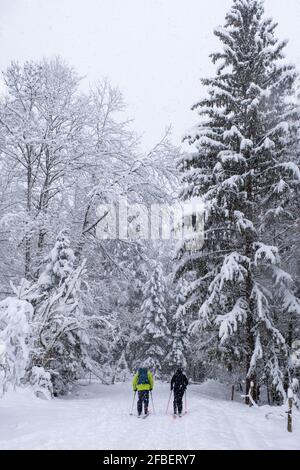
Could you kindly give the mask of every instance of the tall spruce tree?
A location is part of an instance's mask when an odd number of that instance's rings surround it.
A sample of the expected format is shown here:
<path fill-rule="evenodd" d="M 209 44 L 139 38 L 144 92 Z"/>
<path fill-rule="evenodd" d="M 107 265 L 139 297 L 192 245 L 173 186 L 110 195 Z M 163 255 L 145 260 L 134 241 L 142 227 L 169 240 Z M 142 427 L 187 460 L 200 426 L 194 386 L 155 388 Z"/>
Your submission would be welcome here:
<path fill-rule="evenodd" d="M 246 377 L 246 392 L 252 382 L 267 377 L 280 394 L 284 396 L 284 373 L 288 351 L 286 341 L 279 326 L 278 315 L 283 318 L 300 312 L 299 302 L 293 289 L 293 278 L 283 269 L 280 239 L 276 236 L 278 227 L 282 230 L 294 215 L 290 209 L 299 190 L 300 172 L 292 153 L 297 133 L 297 112 L 292 100 L 296 75 L 294 67 L 285 63 L 283 53 L 286 43 L 278 40 L 275 35 L 276 24 L 270 19 L 264 18 L 263 2 L 259 0 L 234 0 L 223 27 L 214 32 L 222 44 L 222 51 L 210 55 L 213 62 L 219 64 L 215 77 L 201 80 L 209 95 L 192 107 L 201 115 L 201 122 L 187 136 L 189 143 L 196 146 L 197 151 L 183 158 L 180 163 L 183 185 L 181 196 L 183 200 L 201 196 L 206 206 L 205 223 L 205 244 L 201 251 L 191 253 L 184 244 L 178 253 L 177 276 L 191 278 L 187 307 L 195 316 L 190 331 L 197 335 L 210 333 L 210 340 L 204 342 L 208 355 L 224 362 L 228 369 L 239 369 Z"/>
<path fill-rule="evenodd" d="M 142 315 L 139 339 L 141 353 L 139 357 L 140 364 L 153 368 L 154 372 L 161 373 L 170 342 L 170 331 L 167 324 L 165 302 L 166 304 L 166 288 L 161 263 L 155 261 L 149 281 L 146 283 L 144 293 L 144 301 L 141 308 L 141 315 Z"/>
<path fill-rule="evenodd" d="M 186 298 L 186 283 L 183 281 L 182 283 L 178 283 L 175 287 L 179 290 L 178 294 L 176 296 L 176 303 L 177 309 L 174 315 L 173 320 L 173 338 L 172 343 L 171 350 L 167 357 L 168 362 L 173 370 L 177 367 L 181 367 L 186 368 L 187 364 L 186 356 L 189 351 L 189 338 L 186 315 L 186 304 L 185 306 Z"/>

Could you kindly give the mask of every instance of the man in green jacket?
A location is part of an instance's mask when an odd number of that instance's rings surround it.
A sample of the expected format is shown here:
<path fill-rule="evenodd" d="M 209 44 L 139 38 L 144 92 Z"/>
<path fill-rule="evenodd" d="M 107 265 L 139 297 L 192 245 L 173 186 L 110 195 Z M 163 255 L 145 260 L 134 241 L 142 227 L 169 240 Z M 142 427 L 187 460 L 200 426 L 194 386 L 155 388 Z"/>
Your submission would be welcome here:
<path fill-rule="evenodd" d="M 145 367 L 141 367 L 135 375 L 132 383 L 134 392 L 138 391 L 138 397 L 137 408 L 138 416 L 140 416 L 142 412 L 143 405 L 144 403 L 144 411 L 145 415 L 148 415 L 149 395 L 149 391 L 152 391 L 154 384 L 153 376 L 149 370 Z"/>

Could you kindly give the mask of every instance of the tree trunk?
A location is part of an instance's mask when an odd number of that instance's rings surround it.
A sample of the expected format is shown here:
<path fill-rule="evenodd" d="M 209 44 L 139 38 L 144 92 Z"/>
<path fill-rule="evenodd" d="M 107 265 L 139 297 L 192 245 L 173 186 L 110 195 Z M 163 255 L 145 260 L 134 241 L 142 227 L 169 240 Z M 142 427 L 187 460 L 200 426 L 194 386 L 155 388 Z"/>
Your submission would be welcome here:
<path fill-rule="evenodd" d="M 25 236 L 25 278 L 30 280 L 31 276 L 31 258 L 32 242 L 31 227 L 29 230 L 27 226 Z M 27 215 L 29 222 L 31 222 L 32 202 L 32 175 L 31 166 L 29 166 L 27 170 L 27 199 L 26 203 Z"/>
<path fill-rule="evenodd" d="M 256 402 L 257 400 L 257 378 L 255 374 L 252 374 L 249 378 L 247 375 L 246 380 L 246 395 L 245 404 L 251 406 L 251 402 L 249 396 L 251 390 L 251 395 L 254 401 Z M 253 387 L 251 387 L 251 384 L 253 384 Z"/>
<path fill-rule="evenodd" d="M 292 416 L 293 398 L 293 394 L 291 390 L 289 388 L 288 395 L 288 421 L 287 428 L 288 432 L 292 432 Z"/>
<path fill-rule="evenodd" d="M 267 395 L 268 405 L 271 405 L 270 392 L 269 386 L 269 382 L 267 379 Z"/>
<path fill-rule="evenodd" d="M 254 382 L 253 395 L 252 399 L 256 400 L 256 383 L 257 383 L 255 370 L 249 375 L 250 368 L 251 364 L 252 355 L 255 347 L 253 333 L 254 319 L 254 315 L 255 309 L 254 302 L 252 297 L 253 285 L 253 281 L 251 269 L 251 264 L 248 268 L 248 273 L 246 281 L 246 293 L 246 300 L 249 307 L 249 310 L 246 322 L 246 348 L 247 352 L 246 357 L 246 395 L 245 402 L 248 406 L 250 403 L 249 394 L 251 382 Z M 245 240 L 245 256 L 251 260 L 253 255 L 253 235 L 247 232 Z M 247 192 L 248 199 L 251 201 L 253 197 L 253 192 L 252 181 L 250 177 L 245 188 Z M 250 220 L 253 220 L 252 208 L 251 210 L 250 208 L 248 216 Z M 252 138 L 252 131 L 251 136 Z"/>

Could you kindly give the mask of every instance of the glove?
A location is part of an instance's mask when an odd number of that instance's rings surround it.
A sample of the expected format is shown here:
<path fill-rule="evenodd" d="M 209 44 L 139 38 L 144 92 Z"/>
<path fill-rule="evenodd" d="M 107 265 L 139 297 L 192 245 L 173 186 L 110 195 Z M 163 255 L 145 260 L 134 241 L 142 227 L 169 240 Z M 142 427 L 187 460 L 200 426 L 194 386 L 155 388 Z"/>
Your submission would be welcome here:
<path fill-rule="evenodd" d="M 152 390 L 152 388 L 150 388 L 150 393 Z"/>
<path fill-rule="evenodd" d="M 138 390 L 136 388 L 132 390 L 135 392 Z"/>

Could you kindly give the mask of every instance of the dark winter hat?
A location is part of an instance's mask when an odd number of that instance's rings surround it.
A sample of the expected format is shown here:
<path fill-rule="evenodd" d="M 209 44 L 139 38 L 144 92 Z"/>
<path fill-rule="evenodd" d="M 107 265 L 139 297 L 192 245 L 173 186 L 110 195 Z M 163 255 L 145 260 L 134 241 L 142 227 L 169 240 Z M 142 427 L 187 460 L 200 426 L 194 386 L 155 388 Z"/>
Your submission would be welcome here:
<path fill-rule="evenodd" d="M 177 370 L 177 374 L 182 374 L 183 373 L 182 368 L 178 368 Z"/>

